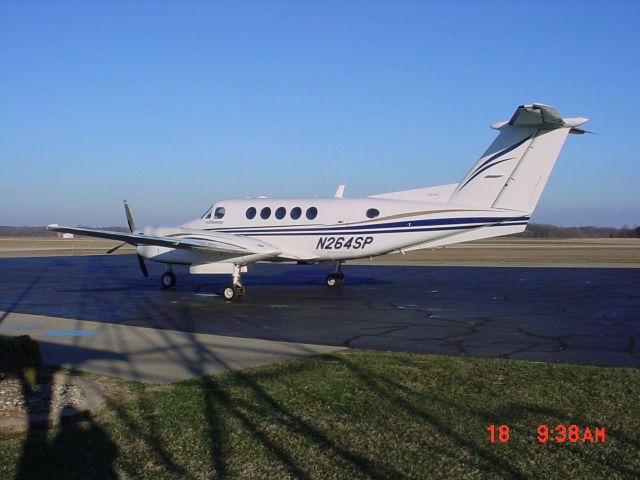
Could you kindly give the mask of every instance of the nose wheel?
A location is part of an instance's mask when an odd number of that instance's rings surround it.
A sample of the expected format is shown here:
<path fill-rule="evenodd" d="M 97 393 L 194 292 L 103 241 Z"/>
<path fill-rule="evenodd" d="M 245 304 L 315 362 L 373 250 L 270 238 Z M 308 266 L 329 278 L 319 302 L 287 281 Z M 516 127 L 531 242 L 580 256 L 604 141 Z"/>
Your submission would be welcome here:
<path fill-rule="evenodd" d="M 338 287 L 342 285 L 344 278 L 344 276 L 340 276 L 337 274 L 330 274 L 325 278 L 325 282 L 328 287 Z"/>
<path fill-rule="evenodd" d="M 343 282 L 345 277 L 342 271 L 340 262 L 337 262 L 335 272 L 330 274 L 325 278 L 325 282 L 327 286 L 332 288 L 341 286 Z"/>
<path fill-rule="evenodd" d="M 227 286 L 223 289 L 222 294 L 223 298 L 228 302 L 233 302 L 245 294 L 245 289 L 240 280 L 242 269 L 243 267 L 234 264 L 234 268 L 232 276 L 232 284 Z M 246 266 L 245 269 L 246 272 Z"/>
<path fill-rule="evenodd" d="M 167 271 L 162 275 L 161 280 L 162 287 L 165 289 L 169 289 L 175 287 L 177 281 L 176 278 L 175 274 L 171 271 Z"/>
<path fill-rule="evenodd" d="M 229 285 L 224 288 L 222 294 L 225 300 L 229 302 L 233 302 L 237 300 L 240 296 L 244 295 L 245 291 L 243 286 L 233 285 Z"/>

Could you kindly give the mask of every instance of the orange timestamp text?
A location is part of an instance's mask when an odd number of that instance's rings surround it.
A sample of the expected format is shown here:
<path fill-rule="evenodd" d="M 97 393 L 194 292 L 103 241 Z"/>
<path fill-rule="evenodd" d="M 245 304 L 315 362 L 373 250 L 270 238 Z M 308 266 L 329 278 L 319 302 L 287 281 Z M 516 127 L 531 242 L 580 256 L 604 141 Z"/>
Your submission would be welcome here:
<path fill-rule="evenodd" d="M 606 443 L 606 431 L 605 427 L 583 427 L 573 424 L 569 425 L 561 424 L 550 426 L 546 424 L 539 424 L 536 429 L 536 439 L 538 443 Z M 507 424 L 497 425 L 492 424 L 487 427 L 488 435 L 490 443 L 507 443 L 511 438 L 512 433 L 510 428 Z"/>

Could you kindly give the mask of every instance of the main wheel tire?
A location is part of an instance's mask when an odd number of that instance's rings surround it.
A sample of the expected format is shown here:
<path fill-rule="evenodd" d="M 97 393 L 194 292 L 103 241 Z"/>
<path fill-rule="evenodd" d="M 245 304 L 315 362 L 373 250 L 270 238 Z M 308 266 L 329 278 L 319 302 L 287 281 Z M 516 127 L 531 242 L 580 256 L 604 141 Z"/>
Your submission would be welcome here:
<path fill-rule="evenodd" d="M 237 288 L 232 285 L 228 285 L 230 286 L 226 286 L 223 290 L 222 295 L 226 301 L 231 302 L 235 301 L 238 297 L 239 293 Z"/>
<path fill-rule="evenodd" d="M 326 277 L 325 282 L 327 286 L 332 288 L 341 286 L 343 281 L 344 277 L 337 274 L 330 274 Z"/>
<path fill-rule="evenodd" d="M 162 276 L 161 279 L 162 287 L 166 289 L 172 288 L 175 287 L 176 283 L 176 277 L 174 273 L 170 271 L 166 271 Z"/>

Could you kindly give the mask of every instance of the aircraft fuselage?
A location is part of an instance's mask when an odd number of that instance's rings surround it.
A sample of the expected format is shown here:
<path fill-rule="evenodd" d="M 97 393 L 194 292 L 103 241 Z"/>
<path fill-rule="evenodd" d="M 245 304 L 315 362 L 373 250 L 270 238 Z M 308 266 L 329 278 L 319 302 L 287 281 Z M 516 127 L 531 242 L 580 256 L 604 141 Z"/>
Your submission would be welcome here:
<path fill-rule="evenodd" d="M 467 208 L 429 202 L 406 201 L 366 197 L 360 198 L 256 198 L 219 201 L 199 219 L 187 223 L 180 229 L 164 229 L 150 230 L 146 233 L 202 238 L 219 233 L 253 237 L 277 249 L 282 253 L 271 260 L 278 261 L 290 260 L 318 262 L 365 258 L 384 254 L 446 237 L 454 237 L 466 232 L 476 232 L 479 237 L 504 235 L 524 230 L 530 216 L 520 212 Z M 143 246 L 139 252 L 149 259 L 188 264 L 195 263 L 192 251 L 181 250 L 172 255 L 169 248 Z M 218 260 L 235 262 L 238 257 Z"/>

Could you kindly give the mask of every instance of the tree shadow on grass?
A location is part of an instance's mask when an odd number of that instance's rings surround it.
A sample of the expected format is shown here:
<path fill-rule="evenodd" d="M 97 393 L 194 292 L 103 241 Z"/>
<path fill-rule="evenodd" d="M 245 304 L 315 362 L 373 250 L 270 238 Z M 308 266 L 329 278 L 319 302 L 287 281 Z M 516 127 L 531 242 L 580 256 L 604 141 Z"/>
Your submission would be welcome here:
<path fill-rule="evenodd" d="M 530 418 L 542 419 L 552 428 L 556 425 L 577 425 L 583 427 L 594 427 L 593 420 L 570 414 L 568 419 L 567 413 L 559 410 L 525 402 L 511 402 L 499 411 L 484 410 L 471 407 L 466 403 L 453 401 L 425 391 L 415 391 L 385 375 L 368 369 L 349 360 L 347 356 L 337 355 L 331 357 L 346 367 L 373 391 L 399 406 L 413 416 L 432 425 L 440 433 L 450 438 L 458 445 L 486 462 L 479 466 L 489 474 L 496 470 L 510 478 L 535 478 L 522 471 L 514 464 L 496 455 L 470 438 L 466 438 L 456 432 L 435 415 L 419 405 L 440 405 L 444 409 L 456 408 L 461 412 L 461 421 L 464 421 L 462 415 L 474 417 L 485 425 L 506 423 L 506 418 L 511 426 L 518 425 L 521 431 L 531 431 L 530 442 L 536 442 L 535 425 L 530 424 Z M 604 465 L 612 470 L 630 478 L 640 478 L 640 470 L 631 468 L 623 464 L 624 460 L 608 457 L 604 461 L 601 455 L 594 455 L 585 449 L 572 449 L 570 453 L 581 458 L 581 462 L 588 462 L 597 467 Z M 627 445 L 640 452 L 640 442 L 620 430 L 607 428 L 606 437 L 615 438 L 623 447 Z"/>
<path fill-rule="evenodd" d="M 103 429 L 96 423 L 89 412 L 82 412 L 68 407 L 67 415 L 59 417 L 59 426 L 53 431 L 48 430 L 49 416 L 36 422 L 29 423 L 16 473 L 16 479 L 56 478 L 75 479 L 113 479 L 117 478 L 114 468 L 114 462 L 118 455 L 118 448 Z M 55 373 L 55 369 L 49 369 L 40 384 L 42 398 L 46 411 L 50 411 L 52 406 L 53 384 L 50 380 Z M 31 383 L 22 375 L 20 379 L 25 400 L 31 397 L 33 392 Z M 28 416 L 41 415 L 42 407 L 26 401 Z"/>

